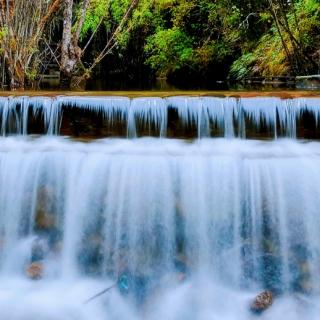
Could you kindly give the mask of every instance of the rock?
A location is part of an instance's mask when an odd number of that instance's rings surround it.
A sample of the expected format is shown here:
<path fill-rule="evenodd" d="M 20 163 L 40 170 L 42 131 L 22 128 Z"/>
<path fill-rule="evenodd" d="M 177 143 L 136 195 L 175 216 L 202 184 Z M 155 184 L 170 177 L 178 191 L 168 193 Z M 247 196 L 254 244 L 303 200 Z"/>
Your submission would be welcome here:
<path fill-rule="evenodd" d="M 314 289 L 313 284 L 310 278 L 304 278 L 302 279 L 301 279 L 299 284 L 300 288 L 299 288 L 302 294 L 308 295 L 312 293 Z"/>
<path fill-rule="evenodd" d="M 38 210 L 36 214 L 36 224 L 37 230 L 49 230 L 54 228 L 56 224 L 56 219 L 54 215 L 50 214 L 49 214 L 43 210 Z"/>
<path fill-rule="evenodd" d="M 294 283 L 294 289 L 298 292 L 305 294 L 311 294 L 314 289 L 314 288 L 311 275 L 312 272 L 310 268 L 310 264 L 306 261 L 302 261 L 298 266 L 298 276 L 295 282 Z"/>
<path fill-rule="evenodd" d="M 33 243 L 31 249 L 31 263 L 36 262 L 43 260 L 48 249 L 47 241 L 46 240 L 41 238 L 37 238 Z"/>
<path fill-rule="evenodd" d="M 250 310 L 254 313 L 259 314 L 263 312 L 269 308 L 272 305 L 273 301 L 273 293 L 270 291 L 265 291 L 257 295 L 253 301 L 250 306 Z"/>
<path fill-rule="evenodd" d="M 57 222 L 56 220 L 55 203 L 55 192 L 54 188 L 50 185 L 45 185 L 39 187 L 37 191 L 37 196 L 35 212 L 35 226 L 36 230 L 49 230 L 55 227 Z"/>
<path fill-rule="evenodd" d="M 40 280 L 43 276 L 43 264 L 39 262 L 35 262 L 31 264 L 26 268 L 26 274 L 28 277 L 29 278 L 33 280 Z"/>

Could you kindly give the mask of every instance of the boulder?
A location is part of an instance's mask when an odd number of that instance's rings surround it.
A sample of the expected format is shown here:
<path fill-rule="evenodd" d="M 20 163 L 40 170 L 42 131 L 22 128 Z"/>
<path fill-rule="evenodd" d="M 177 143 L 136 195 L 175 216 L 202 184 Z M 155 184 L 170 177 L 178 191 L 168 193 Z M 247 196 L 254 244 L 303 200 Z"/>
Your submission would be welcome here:
<path fill-rule="evenodd" d="M 262 313 L 263 312 L 269 308 L 272 305 L 274 296 L 273 297 L 273 293 L 270 291 L 264 291 L 256 296 L 254 300 L 252 302 L 250 306 L 250 309 L 253 313 L 258 314 Z"/>
<path fill-rule="evenodd" d="M 26 273 L 27 277 L 33 280 L 39 280 L 43 277 L 43 273 L 44 269 L 43 264 L 39 262 L 35 262 L 31 264 L 26 268 Z"/>

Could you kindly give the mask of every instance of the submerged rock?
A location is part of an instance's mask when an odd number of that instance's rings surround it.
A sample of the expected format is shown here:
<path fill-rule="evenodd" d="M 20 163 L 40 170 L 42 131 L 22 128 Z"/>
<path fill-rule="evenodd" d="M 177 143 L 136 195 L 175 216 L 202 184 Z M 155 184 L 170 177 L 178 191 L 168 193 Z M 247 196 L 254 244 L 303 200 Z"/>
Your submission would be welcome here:
<path fill-rule="evenodd" d="M 48 184 L 49 185 L 44 185 L 39 187 L 37 191 L 37 196 L 35 212 L 35 228 L 38 232 L 39 230 L 46 231 L 50 231 L 51 229 L 56 227 L 57 223 L 57 217 L 55 209 L 55 191 L 54 187 Z"/>
<path fill-rule="evenodd" d="M 36 219 L 35 221 L 37 230 L 49 230 L 55 227 L 56 223 L 56 219 L 54 215 L 53 214 L 49 214 L 43 210 L 41 210 L 39 209 L 36 214 Z"/>
<path fill-rule="evenodd" d="M 269 308 L 273 303 L 273 293 L 270 291 L 264 291 L 255 297 L 250 306 L 250 309 L 253 313 L 258 314 L 262 313 L 263 312 Z"/>
<path fill-rule="evenodd" d="M 32 245 L 31 252 L 31 263 L 38 262 L 44 259 L 45 256 L 48 251 L 48 245 L 46 240 L 40 237 L 36 239 L 35 240 Z"/>
<path fill-rule="evenodd" d="M 43 270 L 44 272 L 43 264 L 39 262 L 35 262 L 31 264 L 26 268 L 26 274 L 28 277 L 29 278 L 33 280 L 40 280 L 43 276 Z"/>

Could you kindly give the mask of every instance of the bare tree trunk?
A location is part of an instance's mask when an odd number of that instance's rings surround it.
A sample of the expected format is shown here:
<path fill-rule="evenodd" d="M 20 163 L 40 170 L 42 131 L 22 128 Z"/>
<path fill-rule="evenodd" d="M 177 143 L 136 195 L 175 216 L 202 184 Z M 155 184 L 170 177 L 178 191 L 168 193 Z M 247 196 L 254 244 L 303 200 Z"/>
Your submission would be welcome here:
<path fill-rule="evenodd" d="M 78 68 L 82 66 L 81 58 L 82 54 L 82 51 L 79 46 L 79 41 L 81 32 L 85 19 L 86 14 L 90 1 L 91 0 L 83 0 L 82 7 L 80 12 L 80 16 L 78 21 L 77 26 L 75 31 L 73 31 L 72 23 L 73 13 L 73 0 L 64 0 L 64 12 L 63 17 L 64 21 L 63 26 L 62 49 L 61 55 L 60 80 L 60 87 L 63 89 L 71 89 L 74 83 L 78 86 L 77 82 L 72 80 L 77 76 Z"/>
<path fill-rule="evenodd" d="M 63 23 L 63 30 L 61 50 L 60 83 L 61 88 L 65 89 L 69 89 L 70 87 L 72 74 L 74 70 L 76 64 L 76 60 L 74 50 L 72 38 L 72 24 L 73 4 L 73 0 L 64 0 Z"/>

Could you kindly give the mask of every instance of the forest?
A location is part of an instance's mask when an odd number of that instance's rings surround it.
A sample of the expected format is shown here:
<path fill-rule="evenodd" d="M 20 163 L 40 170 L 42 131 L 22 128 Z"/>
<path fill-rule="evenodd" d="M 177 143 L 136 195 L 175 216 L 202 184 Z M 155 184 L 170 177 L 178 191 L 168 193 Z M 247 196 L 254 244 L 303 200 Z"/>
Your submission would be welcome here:
<path fill-rule="evenodd" d="M 8 89 L 39 88 L 43 75 L 55 68 L 59 74 L 60 87 L 64 89 L 75 89 L 83 87 L 88 80 L 103 80 L 118 81 L 122 79 L 137 83 L 163 78 L 172 83 L 182 84 L 186 82 L 239 81 L 256 77 L 293 77 L 299 75 L 319 74 L 320 66 L 320 0 L 107 0 L 0 0 L 0 83 L 2 88 Z"/>

